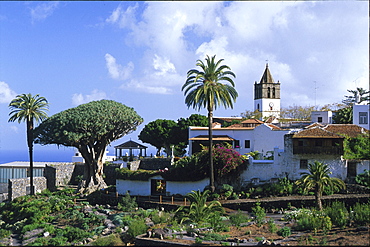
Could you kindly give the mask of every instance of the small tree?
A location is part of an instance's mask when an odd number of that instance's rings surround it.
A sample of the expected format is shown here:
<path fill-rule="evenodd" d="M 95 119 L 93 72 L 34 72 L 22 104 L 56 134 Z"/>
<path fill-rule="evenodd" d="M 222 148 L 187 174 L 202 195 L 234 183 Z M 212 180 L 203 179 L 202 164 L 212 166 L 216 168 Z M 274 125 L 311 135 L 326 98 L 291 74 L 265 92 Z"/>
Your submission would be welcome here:
<path fill-rule="evenodd" d="M 143 120 L 133 109 L 115 101 L 107 100 L 100 100 L 77 106 L 77 107 L 66 110 L 54 115 L 43 122 L 35 129 L 35 142 L 43 145 L 50 144 L 62 145 L 74 147 L 78 149 L 85 161 L 84 175 L 79 185 L 79 192 L 89 194 L 100 189 L 106 188 L 107 186 L 103 178 L 103 163 L 102 159 L 108 144 L 134 131 Z"/>
<path fill-rule="evenodd" d="M 334 115 L 333 115 L 332 119 L 335 124 L 352 124 L 353 120 L 353 108 L 351 107 L 348 107 L 340 109 L 334 113 L 336 114 Z"/>
<path fill-rule="evenodd" d="M 303 189 L 306 191 L 313 189 L 315 194 L 316 205 L 319 210 L 322 210 L 322 195 L 324 186 L 328 186 L 332 188 L 336 188 L 343 189 L 345 188 L 345 183 L 341 179 L 328 176 L 332 173 L 330 171 L 328 165 L 318 161 L 316 161 L 312 164 L 311 162 L 308 166 L 308 172 L 301 173 L 302 177 L 295 182 L 299 186 L 303 186 Z"/>

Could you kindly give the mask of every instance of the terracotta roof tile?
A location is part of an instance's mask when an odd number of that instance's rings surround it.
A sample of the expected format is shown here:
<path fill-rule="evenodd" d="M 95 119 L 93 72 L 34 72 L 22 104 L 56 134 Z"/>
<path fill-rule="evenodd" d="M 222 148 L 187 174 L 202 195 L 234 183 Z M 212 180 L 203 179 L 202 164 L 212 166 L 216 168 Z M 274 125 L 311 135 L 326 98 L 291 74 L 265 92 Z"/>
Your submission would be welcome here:
<path fill-rule="evenodd" d="M 247 119 L 241 122 L 243 124 L 250 124 L 253 123 L 251 124 L 256 123 L 263 124 L 264 122 L 258 119 L 250 118 L 252 119 Z"/>
<path fill-rule="evenodd" d="M 319 127 L 315 127 L 313 128 L 302 130 L 297 133 L 293 135 L 293 138 L 344 138 L 344 137 L 335 133 L 330 132 Z"/>
<path fill-rule="evenodd" d="M 370 133 L 369 132 L 369 130 L 367 130 L 364 128 L 354 124 L 329 124 L 323 128 L 325 130 L 342 135 L 345 135 L 351 137 L 356 137 L 360 134 Z"/>
<path fill-rule="evenodd" d="M 283 130 L 281 128 L 275 125 L 270 123 L 266 123 L 265 125 L 269 126 L 269 127 L 273 129 L 271 130 Z"/>

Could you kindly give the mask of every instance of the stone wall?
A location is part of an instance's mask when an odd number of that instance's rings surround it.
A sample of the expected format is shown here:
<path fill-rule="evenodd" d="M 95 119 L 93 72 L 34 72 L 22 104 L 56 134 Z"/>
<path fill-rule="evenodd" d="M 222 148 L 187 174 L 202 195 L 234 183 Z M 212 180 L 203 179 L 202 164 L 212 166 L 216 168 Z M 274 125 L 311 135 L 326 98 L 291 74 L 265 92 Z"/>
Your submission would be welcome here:
<path fill-rule="evenodd" d="M 8 188 L 8 197 L 9 201 L 11 201 L 16 198 L 22 196 L 29 194 L 30 194 L 30 178 L 19 178 L 17 179 L 9 179 Z M 34 177 L 33 179 L 34 183 L 35 193 L 38 193 L 46 189 L 47 189 L 47 181 L 45 177 Z"/>
<path fill-rule="evenodd" d="M 44 172 L 44 175 L 47 179 L 47 186 L 49 190 L 54 191 L 57 187 L 66 185 L 72 183 L 72 179 L 75 169 L 76 164 L 66 164 L 60 163 L 62 164 L 52 164 L 46 165 Z"/>

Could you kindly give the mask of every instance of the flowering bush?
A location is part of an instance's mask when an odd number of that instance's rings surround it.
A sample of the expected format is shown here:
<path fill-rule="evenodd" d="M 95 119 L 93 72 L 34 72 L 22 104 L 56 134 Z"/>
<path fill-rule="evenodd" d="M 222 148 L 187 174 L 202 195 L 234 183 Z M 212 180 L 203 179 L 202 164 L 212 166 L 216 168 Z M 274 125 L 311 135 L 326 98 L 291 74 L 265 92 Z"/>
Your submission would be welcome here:
<path fill-rule="evenodd" d="M 240 153 L 233 149 L 229 147 L 227 147 L 220 145 L 215 145 L 212 151 L 213 151 L 213 157 L 214 167 L 217 176 L 222 177 L 227 174 L 238 170 L 238 168 L 243 168 L 242 164 L 243 165 L 245 165 L 245 159 Z M 201 153 L 199 153 L 200 157 L 200 159 L 203 163 L 208 165 L 208 161 L 209 155 L 208 147 L 204 147 Z"/>

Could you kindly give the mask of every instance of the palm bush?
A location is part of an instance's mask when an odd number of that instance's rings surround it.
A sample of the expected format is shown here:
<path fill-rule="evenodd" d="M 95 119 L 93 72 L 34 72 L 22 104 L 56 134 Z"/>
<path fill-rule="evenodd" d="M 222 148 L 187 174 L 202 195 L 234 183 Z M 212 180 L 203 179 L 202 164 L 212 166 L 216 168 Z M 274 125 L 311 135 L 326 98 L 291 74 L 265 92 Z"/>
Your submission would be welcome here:
<path fill-rule="evenodd" d="M 345 183 L 341 179 L 328 176 L 332 173 L 330 171 L 328 165 L 321 162 L 316 161 L 312 164 L 311 162 L 308 166 L 308 172 L 302 173 L 302 177 L 296 181 L 296 184 L 303 187 L 304 191 L 308 191 L 314 188 L 315 194 L 316 205 L 319 210 L 323 210 L 322 203 L 322 196 L 325 185 L 332 188 L 345 189 Z"/>
<path fill-rule="evenodd" d="M 175 217 L 179 219 L 181 223 L 185 221 L 190 221 L 196 223 L 207 222 L 215 213 L 219 212 L 223 213 L 224 211 L 220 202 L 216 201 L 212 201 L 207 204 L 207 198 L 209 197 L 210 191 L 206 190 L 203 192 L 193 190 L 192 192 L 187 194 L 186 196 L 190 201 L 190 207 L 180 206 L 175 212 Z"/>

